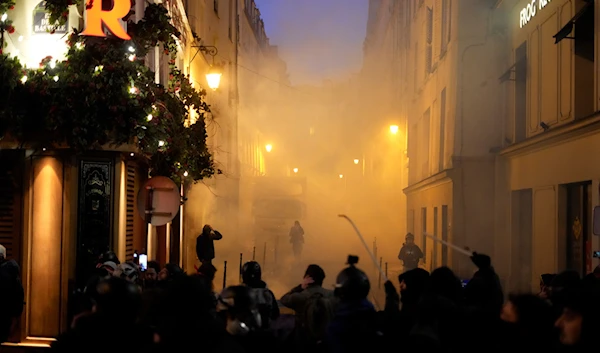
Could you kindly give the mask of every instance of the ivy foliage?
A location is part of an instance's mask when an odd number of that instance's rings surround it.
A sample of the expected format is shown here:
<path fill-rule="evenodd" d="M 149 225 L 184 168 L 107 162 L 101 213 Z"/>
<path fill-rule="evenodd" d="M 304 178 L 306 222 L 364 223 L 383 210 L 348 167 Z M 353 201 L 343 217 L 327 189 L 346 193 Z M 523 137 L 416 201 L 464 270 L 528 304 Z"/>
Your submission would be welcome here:
<path fill-rule="evenodd" d="M 128 22 L 128 31 L 133 40 L 126 41 L 110 36 L 106 38 L 86 37 L 75 31 L 67 38 L 68 50 L 65 61 L 58 61 L 50 56 L 41 61 L 39 68 L 24 68 L 16 58 L 4 54 L 0 55 L 0 136 L 8 136 L 25 145 L 39 147 L 66 146 L 80 152 L 133 143 L 149 166 L 151 174 L 168 176 L 178 182 L 188 180 L 197 181 L 215 174 L 213 159 L 206 145 L 207 133 L 204 119 L 210 109 L 204 99 L 207 92 L 193 88 L 188 77 L 175 66 L 178 31 L 171 23 L 167 10 L 159 4 L 148 4 L 144 18 L 136 23 Z M 145 64 L 145 56 L 158 45 L 169 60 L 169 80 L 166 86 L 155 83 L 155 74 Z M 69 5 L 82 5 L 80 0 L 47 0 L 46 8 L 59 25 L 66 23 Z M 0 0 L 0 15 L 4 5 L 14 0 Z"/>

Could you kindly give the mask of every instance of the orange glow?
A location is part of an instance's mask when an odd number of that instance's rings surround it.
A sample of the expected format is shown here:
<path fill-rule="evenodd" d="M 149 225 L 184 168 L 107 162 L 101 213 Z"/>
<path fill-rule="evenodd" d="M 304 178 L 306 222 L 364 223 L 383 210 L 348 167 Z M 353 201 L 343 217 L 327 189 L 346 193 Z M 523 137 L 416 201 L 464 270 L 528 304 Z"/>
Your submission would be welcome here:
<path fill-rule="evenodd" d="M 114 5 L 111 10 L 105 11 L 102 8 L 102 1 L 89 0 L 87 6 L 92 6 L 86 10 L 87 16 L 87 21 L 86 28 L 82 33 L 82 35 L 101 37 L 106 37 L 102 27 L 103 23 L 109 31 L 117 37 L 127 41 L 131 39 L 118 21 L 122 19 L 128 14 L 131 8 L 131 0 L 114 0 Z"/>

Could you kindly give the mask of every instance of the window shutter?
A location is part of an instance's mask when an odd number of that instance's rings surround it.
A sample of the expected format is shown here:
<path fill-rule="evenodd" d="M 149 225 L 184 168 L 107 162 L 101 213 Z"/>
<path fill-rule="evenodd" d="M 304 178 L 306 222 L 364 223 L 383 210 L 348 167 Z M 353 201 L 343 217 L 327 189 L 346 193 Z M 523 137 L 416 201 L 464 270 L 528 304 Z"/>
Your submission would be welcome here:
<path fill-rule="evenodd" d="M 136 164 L 132 162 L 127 163 L 126 186 L 126 259 L 131 260 L 133 259 L 134 247 L 134 237 L 135 231 L 134 224 L 136 215 L 135 212 L 136 192 L 135 188 L 136 184 Z"/>
<path fill-rule="evenodd" d="M 0 243 L 6 248 L 7 254 L 7 258 L 12 259 L 20 263 L 21 257 L 21 253 L 20 249 L 21 241 L 22 189 L 22 167 L 23 155 L 18 151 L 4 151 L 0 153 L 0 162 L 3 166 L 0 170 Z"/>

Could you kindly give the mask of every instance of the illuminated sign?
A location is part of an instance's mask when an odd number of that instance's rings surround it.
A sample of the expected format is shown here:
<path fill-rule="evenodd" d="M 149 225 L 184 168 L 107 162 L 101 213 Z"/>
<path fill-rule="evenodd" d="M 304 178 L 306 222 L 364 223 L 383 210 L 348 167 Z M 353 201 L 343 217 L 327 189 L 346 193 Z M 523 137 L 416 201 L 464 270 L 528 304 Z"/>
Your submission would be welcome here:
<path fill-rule="evenodd" d="M 67 24 L 62 25 L 50 24 L 50 13 L 46 11 L 45 6 L 45 1 L 41 1 L 35 9 L 33 15 L 33 33 L 38 34 L 56 33 L 61 34 L 67 33 Z"/>
<path fill-rule="evenodd" d="M 531 21 L 532 18 L 536 16 L 538 10 L 541 10 L 547 6 L 552 0 L 531 0 L 531 2 L 526 5 L 520 12 L 520 28 L 523 28 L 527 23 Z"/>
<path fill-rule="evenodd" d="M 83 35 L 101 37 L 107 37 L 103 29 L 103 25 L 115 36 L 124 40 L 130 40 L 131 38 L 120 24 L 120 20 L 121 20 L 128 15 L 131 9 L 131 0 L 113 0 L 113 7 L 109 10 L 103 10 L 102 5 L 103 1 L 95 0 L 88 0 L 86 8 L 87 19 L 86 23 L 86 27 L 82 34 Z"/>

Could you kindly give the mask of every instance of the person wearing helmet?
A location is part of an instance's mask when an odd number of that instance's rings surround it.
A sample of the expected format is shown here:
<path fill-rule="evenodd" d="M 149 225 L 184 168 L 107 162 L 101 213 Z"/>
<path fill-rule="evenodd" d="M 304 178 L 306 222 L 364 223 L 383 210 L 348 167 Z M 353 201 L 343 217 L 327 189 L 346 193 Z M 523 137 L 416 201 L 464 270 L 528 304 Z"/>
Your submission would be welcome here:
<path fill-rule="evenodd" d="M 256 304 L 259 312 L 261 316 L 262 328 L 268 328 L 272 320 L 276 320 L 280 314 L 278 304 L 272 291 L 267 288 L 267 284 L 262 279 L 262 271 L 260 266 L 256 261 L 251 261 L 244 264 L 242 270 L 242 283 L 249 288 L 252 298 Z"/>
<path fill-rule="evenodd" d="M 403 245 L 399 253 L 398 257 L 403 263 L 404 268 L 404 272 L 417 268 L 419 262 L 424 256 L 420 248 L 415 243 L 414 235 L 412 233 L 408 233 L 405 239 L 406 241 Z"/>
<path fill-rule="evenodd" d="M 334 292 L 340 301 L 334 318 L 329 326 L 327 342 L 331 352 L 346 352 L 377 351 L 380 347 L 380 338 L 381 334 L 377 329 L 377 314 L 373 304 L 369 302 L 367 298 L 370 291 L 370 283 L 366 274 L 355 266 L 358 262 L 358 257 L 350 255 L 348 259 L 348 267 L 341 271 L 337 277 L 335 290 Z"/>

